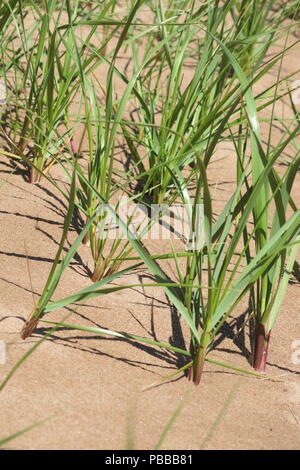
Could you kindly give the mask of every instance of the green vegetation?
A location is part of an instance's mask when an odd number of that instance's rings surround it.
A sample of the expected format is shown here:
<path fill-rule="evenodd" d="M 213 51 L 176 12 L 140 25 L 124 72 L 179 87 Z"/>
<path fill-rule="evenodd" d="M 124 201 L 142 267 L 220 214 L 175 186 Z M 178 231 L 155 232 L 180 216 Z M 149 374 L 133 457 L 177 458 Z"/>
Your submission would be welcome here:
<path fill-rule="evenodd" d="M 290 92 L 290 81 L 297 79 L 297 73 L 282 77 L 282 61 L 300 42 L 292 33 L 298 26 L 297 11 L 290 15 L 290 4 L 279 8 L 274 0 L 220 1 L 175 0 L 82 2 L 49 0 L 38 2 L 3 1 L 0 10 L 2 76 L 8 90 L 8 99 L 0 127 L 7 140 L 2 153 L 23 163 L 29 168 L 29 181 L 43 183 L 43 176 L 55 185 L 68 200 L 68 209 L 58 251 L 42 294 L 22 331 L 23 340 L 31 334 L 40 320 L 51 323 L 43 317 L 52 311 L 95 296 L 107 295 L 136 285 L 110 286 L 111 282 L 143 265 L 153 277 L 153 282 L 139 286 L 157 286 L 163 290 L 190 330 L 190 347 L 186 350 L 133 334 L 63 323 L 53 325 L 144 342 L 187 356 L 188 362 L 178 373 L 186 370 L 196 385 L 200 383 L 205 361 L 221 328 L 231 314 L 238 312 L 241 301 L 247 298 L 256 326 L 253 366 L 258 373 L 265 372 L 270 335 L 281 309 L 299 246 L 300 213 L 293 195 L 300 163 L 298 138 L 300 134 L 299 114 Z M 142 237 L 157 222 L 150 218 L 151 204 L 179 205 L 185 209 L 192 237 L 202 242 L 195 245 L 182 236 L 180 249 L 172 243 L 164 256 L 147 250 Z M 58 283 L 82 243 L 90 245 L 94 263 L 93 284 L 60 300 L 52 301 Z M 212 190 L 212 171 L 221 148 L 231 148 L 229 161 L 234 179 L 230 196 L 219 209 Z M 75 208 L 81 213 L 86 225 L 68 250 L 63 252 Z M 131 226 L 140 204 L 146 207 L 146 224 L 137 236 Z M 51 174 L 54 164 L 69 182 L 69 194 Z M 124 218 L 121 201 L 125 195 L 135 209 L 128 218 Z M 177 275 L 172 280 L 162 267 L 164 258 L 172 261 Z M 290 117 L 284 118 L 278 113 L 277 104 L 288 100 Z M 109 239 L 108 225 L 112 219 L 119 232 L 114 240 Z M 273 82 L 261 88 L 265 78 L 275 71 Z M 283 156 L 291 147 L 294 151 L 283 166 Z M 280 129 L 280 137 L 274 134 L 275 123 Z M 199 208 L 203 208 L 203 217 L 199 217 Z"/>

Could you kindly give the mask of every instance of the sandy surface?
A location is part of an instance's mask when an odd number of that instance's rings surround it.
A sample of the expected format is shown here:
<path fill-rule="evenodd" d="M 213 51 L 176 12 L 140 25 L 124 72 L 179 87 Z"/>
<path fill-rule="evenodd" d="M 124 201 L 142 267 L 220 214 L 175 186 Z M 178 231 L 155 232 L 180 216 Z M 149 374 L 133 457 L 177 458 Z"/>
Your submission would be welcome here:
<path fill-rule="evenodd" d="M 1 436 L 50 416 L 51 420 L 14 441 L 13 446 L 24 449 L 66 449 L 95 448 L 120 449 L 125 447 L 128 434 L 128 422 L 134 421 L 135 448 L 153 448 L 170 416 L 187 393 L 186 402 L 163 447 L 170 449 L 198 449 L 230 394 L 230 402 L 222 419 L 205 444 L 205 448 L 294 449 L 300 446 L 300 366 L 292 363 L 292 342 L 300 338 L 299 309 L 299 285 L 291 284 L 281 314 L 273 333 L 268 369 L 268 374 L 278 378 L 276 382 L 264 381 L 208 364 L 200 387 L 196 388 L 183 377 L 147 391 L 141 390 L 182 365 L 179 358 L 169 353 L 135 343 L 97 337 L 80 332 L 59 330 L 48 340 L 44 342 L 22 366 L 1 394 Z M 47 182 L 40 186 L 28 185 L 20 175 L 11 174 L 6 160 L 2 166 L 1 180 L 7 182 L 1 189 L 1 224 L 2 228 L 0 289 L 1 293 L 1 339 L 7 344 L 7 363 L 0 366 L 0 380 L 13 365 L 47 330 L 44 323 L 28 341 L 20 341 L 19 332 L 33 305 L 31 282 L 36 295 L 41 292 L 56 251 L 66 209 L 59 195 L 53 196 L 53 188 Z M 182 332 L 176 313 L 172 311 L 160 289 L 149 288 L 145 290 L 137 288 L 89 301 L 83 306 L 74 306 L 75 313 L 67 309 L 49 314 L 48 319 L 58 320 L 70 313 L 69 322 L 84 325 L 99 326 L 172 342 L 180 347 L 186 332 Z M 91 265 L 88 248 L 82 247 L 58 288 L 54 298 L 60 298 L 89 284 L 88 272 Z M 209 357 L 240 367 L 250 369 L 243 352 L 249 353 L 249 340 L 238 335 L 239 324 L 232 327 L 237 339 L 223 338 Z M 140 270 L 137 274 L 126 278 L 126 282 L 137 282 L 148 272 Z"/>
<path fill-rule="evenodd" d="M 183 406 L 162 447 L 168 449 L 295 449 L 300 447 L 300 365 L 293 363 L 293 342 L 300 339 L 299 303 L 300 299 L 299 283 L 293 282 L 290 286 L 278 321 L 273 331 L 267 373 L 277 380 L 262 380 L 207 363 L 201 386 L 195 387 L 181 374 L 164 384 L 144 390 L 149 386 L 183 365 L 182 358 L 168 352 L 134 342 L 94 336 L 87 333 L 60 329 L 41 345 L 19 369 L 0 395 L 0 438 L 38 421 L 51 417 L 49 421 L 12 441 L 8 446 L 23 449 L 124 449 L 132 438 L 136 449 L 153 449 L 171 415 L 182 402 Z M 55 256 L 66 209 L 65 200 L 46 180 L 39 185 L 28 185 L 21 170 L 17 172 L 7 157 L 1 156 L 0 183 L 1 244 L 0 249 L 0 339 L 6 343 L 7 361 L 0 366 L 0 381 L 23 354 L 38 341 L 49 328 L 41 323 L 33 336 L 25 341 L 20 340 L 19 332 L 33 307 L 32 290 L 36 300 L 41 292 Z M 134 288 L 87 301 L 84 305 L 76 305 L 47 315 L 49 320 L 60 320 L 69 314 L 68 322 L 82 325 L 99 326 L 168 342 L 180 347 L 188 347 L 189 340 L 185 327 L 159 288 Z M 245 328 L 245 335 L 239 332 L 246 318 L 245 314 L 240 321 L 230 318 L 209 358 L 251 370 L 247 360 L 250 356 L 249 328 Z M 92 263 L 88 247 L 81 247 L 78 254 L 65 274 L 54 296 L 58 299 L 89 285 Z M 216 186 L 214 197 L 221 207 L 230 195 L 232 180 L 230 152 L 222 148 L 219 156 L 225 158 L 212 165 L 210 176 Z M 149 275 L 144 268 L 115 283 L 138 283 Z M 296 51 L 287 67 L 290 72 L 296 65 Z M 73 241 L 78 229 L 75 223 L 67 240 Z M 163 251 L 166 247 L 153 243 L 154 252 Z M 246 311 L 246 300 L 235 315 Z M 60 177 L 59 169 L 54 169 L 53 175 Z"/>

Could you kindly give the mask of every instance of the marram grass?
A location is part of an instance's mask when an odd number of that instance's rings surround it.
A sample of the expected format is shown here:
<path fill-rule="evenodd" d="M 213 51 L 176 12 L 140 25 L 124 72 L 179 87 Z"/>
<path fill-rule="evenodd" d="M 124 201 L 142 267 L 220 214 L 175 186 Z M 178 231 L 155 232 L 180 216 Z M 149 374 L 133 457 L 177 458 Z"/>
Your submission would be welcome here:
<path fill-rule="evenodd" d="M 29 167 L 29 181 L 43 183 L 42 177 L 58 186 L 51 174 L 52 165 L 57 164 L 69 180 L 68 209 L 58 250 L 43 291 L 22 331 L 25 340 L 42 320 L 52 311 L 89 298 L 115 294 L 134 285 L 111 286 L 111 282 L 143 265 L 154 279 L 149 285 L 162 289 L 190 331 L 190 345 L 184 349 L 132 334 L 106 329 L 97 333 L 145 342 L 186 356 L 187 362 L 183 370 L 196 384 L 200 384 L 206 360 L 212 360 L 214 343 L 228 317 L 238 311 L 242 301 L 248 300 L 256 326 L 253 357 L 254 375 L 265 372 L 270 336 L 281 309 L 298 250 L 300 213 L 293 195 L 299 168 L 299 116 L 295 104 L 291 101 L 293 116 L 289 122 L 277 113 L 277 105 L 290 96 L 288 79 L 295 79 L 297 73 L 282 79 L 282 62 L 288 53 L 299 46 L 299 40 L 289 33 L 298 26 L 297 12 L 287 6 L 277 9 L 274 0 L 232 1 L 135 1 L 122 4 L 112 0 L 102 4 L 52 0 L 38 3 L 29 1 L 21 8 L 18 2 L 6 2 L 0 8 L 0 26 L 3 39 L 0 53 L 5 66 L 4 73 L 16 106 L 7 103 L 6 121 L 0 123 L 8 145 L 3 150 L 3 155 L 13 155 Z M 196 206 L 204 207 L 203 227 L 205 236 L 201 248 L 177 251 L 171 244 L 168 252 L 161 256 L 147 250 L 141 239 L 131 232 L 118 204 L 112 206 L 111 202 L 126 194 L 133 204 L 172 204 L 177 201 L 190 208 L 190 223 L 196 231 Z M 63 298 L 52 301 L 57 286 L 81 244 L 89 244 L 94 264 L 93 284 Z M 231 145 L 234 153 L 233 178 L 230 194 L 222 209 L 218 210 L 211 188 L 211 168 L 220 148 Z M 62 256 L 75 206 L 86 223 L 76 240 Z M 107 217 L 112 218 L 126 241 L 117 238 L 111 243 L 104 237 Z M 278 72 L 272 85 L 257 93 L 257 88 L 276 67 Z M 294 150 L 284 173 L 278 168 L 284 154 L 292 145 Z M 174 263 L 175 273 L 171 280 L 160 263 L 165 258 Z M 276 143 L 273 134 L 275 124 L 281 126 L 281 137 Z M 81 329 L 80 325 L 69 323 L 67 327 Z M 122 56 L 130 59 L 125 67 Z M 28 17 L 34 20 L 27 29 Z"/>

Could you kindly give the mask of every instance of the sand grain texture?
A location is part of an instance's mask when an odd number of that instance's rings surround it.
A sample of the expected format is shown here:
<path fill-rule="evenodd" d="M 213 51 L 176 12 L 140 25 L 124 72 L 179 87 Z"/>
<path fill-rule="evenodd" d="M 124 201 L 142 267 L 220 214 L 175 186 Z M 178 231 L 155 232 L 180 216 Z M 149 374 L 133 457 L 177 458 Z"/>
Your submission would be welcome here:
<path fill-rule="evenodd" d="M 182 359 L 173 354 L 133 342 L 95 336 L 83 332 L 60 329 L 44 342 L 19 369 L 0 395 L 0 438 L 50 416 L 49 421 L 12 441 L 7 447 L 22 449 L 124 449 L 132 431 L 136 449 L 153 449 L 166 423 L 180 402 L 187 397 L 181 413 L 171 429 L 163 445 L 165 449 L 267 449 L 296 449 L 300 447 L 300 365 L 292 362 L 293 342 L 300 339 L 299 303 L 300 299 L 299 282 L 290 284 L 281 314 L 272 333 L 267 373 L 279 380 L 269 381 L 253 378 L 207 363 L 201 385 L 197 388 L 181 375 L 169 382 L 145 391 L 146 387 L 183 365 Z M 0 366 L 0 381 L 23 354 L 50 329 L 42 322 L 31 338 L 21 341 L 19 332 L 33 307 L 32 289 L 36 299 L 41 293 L 55 256 L 67 208 L 60 194 L 45 180 L 39 185 L 29 185 L 5 156 L 0 157 L 0 209 L 1 231 L 0 262 L 0 340 L 5 342 L 7 350 L 7 363 Z M 87 301 L 84 305 L 73 306 L 47 315 L 48 320 L 58 321 L 70 314 L 68 322 L 113 329 L 172 343 L 179 347 L 188 347 L 189 339 L 184 323 L 180 321 L 160 288 L 134 288 Z M 251 370 L 244 353 L 249 354 L 249 338 L 237 333 L 241 323 L 224 331 L 223 337 L 209 357 L 216 360 Z M 223 147 L 212 164 L 209 175 L 215 187 L 213 194 L 217 210 L 224 206 L 234 186 L 232 149 Z M 78 254 L 67 270 L 55 294 L 53 301 L 90 285 L 90 276 L 93 266 L 88 247 L 81 247 Z M 148 276 L 147 269 L 140 269 L 137 273 L 120 279 L 115 283 L 137 283 Z M 284 64 L 284 73 L 290 72 L 299 66 L 297 49 Z M 154 241 L 149 243 L 155 253 L 167 251 L 168 247 Z M 77 228 L 75 223 L 67 240 L 74 240 Z M 52 175 L 61 178 L 60 170 L 54 167 Z M 237 315 L 247 308 L 246 299 Z M 299 202 L 299 183 L 295 195 Z M 168 270 L 169 266 L 167 261 L 163 266 Z M 31 274 L 32 288 L 28 271 L 28 266 Z"/>

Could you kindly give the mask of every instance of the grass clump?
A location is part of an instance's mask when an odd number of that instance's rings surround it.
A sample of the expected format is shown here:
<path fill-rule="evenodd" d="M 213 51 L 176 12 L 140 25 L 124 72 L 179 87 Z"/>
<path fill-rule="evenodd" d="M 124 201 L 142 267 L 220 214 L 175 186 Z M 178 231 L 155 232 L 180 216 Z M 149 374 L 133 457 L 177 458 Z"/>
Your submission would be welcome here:
<path fill-rule="evenodd" d="M 9 9 L 0 10 L 5 36 L 18 42 L 18 47 L 2 48 L 1 54 L 6 60 L 5 75 L 15 77 L 16 110 L 2 123 L 10 147 L 6 150 L 31 166 L 30 181 L 37 182 L 57 162 L 70 183 L 69 206 L 58 251 L 43 292 L 21 335 L 25 340 L 45 314 L 77 301 L 113 293 L 136 285 L 106 286 L 144 264 L 154 281 L 143 285 L 161 287 L 190 330 L 190 347 L 183 349 L 129 333 L 64 324 L 65 327 L 136 340 L 174 351 L 189 359 L 180 372 L 187 370 L 196 385 L 200 383 L 205 363 L 224 324 L 247 298 L 255 323 L 253 365 L 258 374 L 265 372 L 270 335 L 281 308 L 298 251 L 300 215 L 293 194 L 299 168 L 299 116 L 287 83 L 297 74 L 281 78 L 284 59 L 299 42 L 289 34 L 296 22 L 287 19 L 287 7 L 276 10 L 274 1 L 253 0 L 240 2 L 211 0 L 200 4 L 194 1 L 134 1 L 122 8 L 112 0 L 99 9 L 98 1 L 83 5 L 78 2 L 43 2 L 37 7 L 31 1 L 23 12 L 12 1 Z M 131 223 L 140 203 L 146 207 L 144 233 L 148 233 L 154 222 L 164 224 L 162 215 L 155 221 L 150 217 L 152 204 L 164 204 L 169 210 L 177 203 L 185 210 L 190 232 L 188 237 L 180 236 L 185 245 L 180 249 L 171 244 L 163 255 L 148 251 L 140 233 L 137 237 Z M 92 279 L 95 284 L 54 302 L 52 297 L 63 274 L 82 242 L 90 245 L 94 265 Z M 226 146 L 231 148 L 230 164 L 234 180 L 229 197 L 220 210 L 212 193 L 212 169 L 219 151 Z M 85 222 L 83 229 L 63 258 L 62 254 L 75 207 L 80 211 Z M 125 194 L 135 208 L 127 219 L 122 212 L 122 199 Z M 289 99 L 290 119 L 279 116 L 277 105 Z M 160 265 L 163 259 L 172 260 L 176 274 L 171 278 Z M 292 145 L 294 149 L 284 172 L 280 167 L 282 156 Z M 259 87 L 274 69 L 278 71 L 273 83 L 261 91 Z M 108 226 L 111 219 L 119 231 L 117 237 L 110 241 Z M 35 22 L 26 30 L 27 15 L 33 15 Z M 280 125 L 281 138 L 273 136 L 275 125 Z M 32 140 L 32 156 L 23 154 Z"/>

